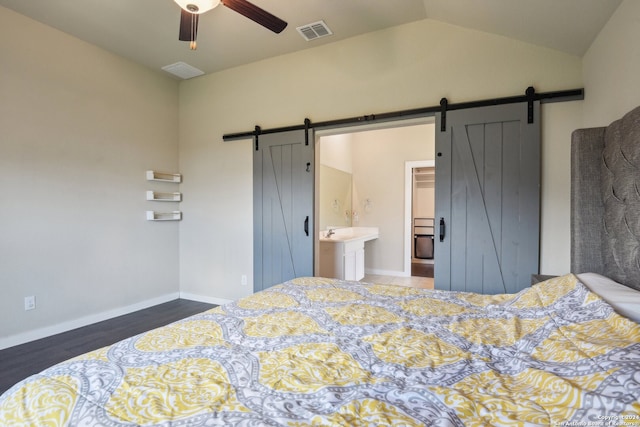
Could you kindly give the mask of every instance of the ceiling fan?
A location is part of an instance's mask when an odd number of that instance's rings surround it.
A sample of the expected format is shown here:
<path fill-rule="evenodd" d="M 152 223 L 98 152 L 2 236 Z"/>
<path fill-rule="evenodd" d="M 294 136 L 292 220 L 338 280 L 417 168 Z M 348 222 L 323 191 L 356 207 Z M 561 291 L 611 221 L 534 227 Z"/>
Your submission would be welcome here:
<path fill-rule="evenodd" d="M 281 33 L 286 27 L 288 23 L 258 7 L 246 0 L 174 0 L 181 8 L 181 12 L 179 40 L 184 41 L 189 41 L 191 50 L 196 50 L 196 43 L 199 15 L 213 9 L 221 3 L 225 6 L 250 19 L 275 33 Z"/>

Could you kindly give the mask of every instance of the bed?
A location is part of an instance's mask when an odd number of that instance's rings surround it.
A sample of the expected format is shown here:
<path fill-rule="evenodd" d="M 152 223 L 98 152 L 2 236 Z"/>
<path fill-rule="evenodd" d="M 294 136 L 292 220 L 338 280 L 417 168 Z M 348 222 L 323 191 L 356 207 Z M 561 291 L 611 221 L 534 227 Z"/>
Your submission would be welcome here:
<path fill-rule="evenodd" d="M 633 266 L 633 223 L 626 214 L 607 214 L 609 201 L 593 197 L 593 174 L 585 177 L 584 166 L 597 162 L 607 174 L 619 168 L 601 155 L 608 147 L 585 149 L 584 141 L 606 136 L 608 129 L 576 131 L 573 138 L 572 205 L 572 268 L 576 273 L 552 278 L 515 294 L 491 295 L 438 291 L 320 278 L 297 278 L 248 297 L 56 365 L 15 385 L 0 397 L 0 425 L 15 426 L 393 426 L 455 426 L 640 425 L 640 292 L 636 284 L 640 270 Z M 597 181 L 597 185 L 620 200 L 632 199 L 632 193 L 624 193 L 615 179 L 607 184 Z M 623 118 L 624 128 L 640 129 L 640 108 Z M 640 159 L 640 143 L 630 150 L 620 148 L 626 169 L 631 159 Z M 637 174 L 627 173 L 638 195 Z M 589 206 L 580 192 L 589 193 Z"/>
<path fill-rule="evenodd" d="M 517 294 L 492 296 L 436 291 L 317 278 L 299 278 L 254 295 L 57 365 L 16 385 L 0 399 L 0 424 L 9 426 L 30 425 L 126 426 L 143 425 L 207 426 L 318 425 L 412 426 L 417 425 L 559 425 L 563 422 L 626 417 L 631 421 L 640 411 L 640 325 L 616 313 L 611 306 L 581 283 L 576 275 L 567 275 L 538 284 Z"/>

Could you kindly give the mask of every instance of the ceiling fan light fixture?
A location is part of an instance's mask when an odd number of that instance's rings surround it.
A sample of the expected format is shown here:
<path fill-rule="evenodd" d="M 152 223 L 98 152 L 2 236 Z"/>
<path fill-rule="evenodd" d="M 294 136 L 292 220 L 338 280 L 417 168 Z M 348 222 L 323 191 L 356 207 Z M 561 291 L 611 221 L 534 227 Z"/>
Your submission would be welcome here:
<path fill-rule="evenodd" d="M 198 29 L 199 15 L 213 9 L 221 3 L 226 7 L 244 16 L 277 34 L 281 32 L 287 27 L 287 23 L 281 19 L 262 9 L 247 0 L 174 0 L 181 8 L 180 16 L 179 41 L 189 41 L 191 50 L 195 50 L 197 46 L 196 42 Z"/>
<path fill-rule="evenodd" d="M 220 4 L 220 0 L 174 0 L 181 8 L 190 13 L 195 14 L 201 14 L 206 12 L 214 8 Z"/>

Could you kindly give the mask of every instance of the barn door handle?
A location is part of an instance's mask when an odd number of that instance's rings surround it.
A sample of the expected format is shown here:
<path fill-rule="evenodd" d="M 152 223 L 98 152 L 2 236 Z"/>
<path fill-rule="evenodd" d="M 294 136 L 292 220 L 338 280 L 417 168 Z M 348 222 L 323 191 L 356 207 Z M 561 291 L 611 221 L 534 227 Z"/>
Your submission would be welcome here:
<path fill-rule="evenodd" d="M 304 231 L 307 237 L 308 235 L 309 237 L 309 216 L 306 216 L 306 218 L 304 222 Z"/>
<path fill-rule="evenodd" d="M 445 222 L 444 218 L 441 217 L 440 219 L 439 226 L 439 236 L 440 242 L 443 242 L 444 241 L 446 229 Z"/>

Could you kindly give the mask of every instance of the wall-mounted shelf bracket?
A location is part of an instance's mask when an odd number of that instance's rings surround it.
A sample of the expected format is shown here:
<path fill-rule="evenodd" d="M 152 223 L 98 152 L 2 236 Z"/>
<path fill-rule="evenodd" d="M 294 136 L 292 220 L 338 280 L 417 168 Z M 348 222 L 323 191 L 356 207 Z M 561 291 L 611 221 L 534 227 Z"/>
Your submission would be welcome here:
<path fill-rule="evenodd" d="M 153 191 L 149 190 L 150 191 L 146 191 L 146 200 L 153 201 L 163 201 L 178 202 L 182 200 L 182 195 L 180 192 L 176 192 L 166 193 Z"/>
<path fill-rule="evenodd" d="M 181 174 L 177 173 L 169 173 L 159 172 L 151 170 L 147 170 L 146 173 L 146 179 L 150 181 L 156 181 L 171 182 L 178 183 L 182 182 L 182 178 Z"/>
<path fill-rule="evenodd" d="M 163 212 L 151 211 L 146 211 L 146 219 L 149 221 L 177 221 L 182 219 L 182 212 L 180 211 Z"/>

